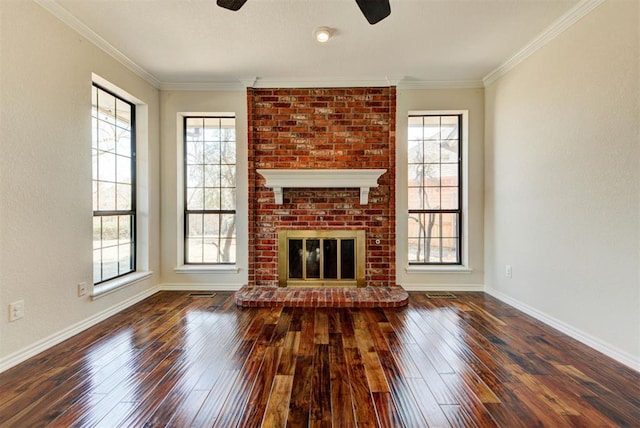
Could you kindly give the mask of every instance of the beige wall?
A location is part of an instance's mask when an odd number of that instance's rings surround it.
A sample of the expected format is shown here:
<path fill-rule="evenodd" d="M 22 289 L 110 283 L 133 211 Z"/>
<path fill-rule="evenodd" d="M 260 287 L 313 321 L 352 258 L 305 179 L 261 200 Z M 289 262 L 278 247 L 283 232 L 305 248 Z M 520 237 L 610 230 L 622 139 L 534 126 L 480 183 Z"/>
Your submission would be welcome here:
<path fill-rule="evenodd" d="M 439 289 L 474 290 L 482 290 L 484 279 L 483 191 L 484 169 L 483 159 L 484 145 L 484 89 L 433 89 L 427 90 L 399 89 L 397 95 L 397 132 L 396 136 L 397 154 L 397 214 L 396 218 L 397 230 L 397 283 L 408 289 L 435 290 Z M 407 143 L 408 115 L 410 111 L 448 111 L 451 110 L 468 110 L 468 129 L 462 131 L 468 133 L 468 152 L 465 156 L 468 168 L 468 185 L 465 191 L 468 196 L 468 203 L 466 207 L 467 231 L 467 247 L 462 249 L 467 253 L 466 270 L 445 269 L 439 272 L 435 269 L 428 271 L 407 271 L 408 264 L 407 245 Z"/>
<path fill-rule="evenodd" d="M 161 207 L 162 271 L 162 279 L 166 288 L 179 289 L 214 289 L 235 290 L 247 284 L 248 253 L 242 249 L 248 247 L 247 196 L 247 111 L 246 90 L 237 91 L 163 91 L 161 95 L 162 153 L 162 203 Z M 182 128 L 184 115 L 211 114 L 212 113 L 236 113 L 237 159 L 237 221 L 236 225 L 238 253 L 237 258 L 237 272 L 223 271 L 192 266 L 190 270 L 183 266 L 182 248 L 183 244 L 183 161 Z"/>
<path fill-rule="evenodd" d="M 0 369 L 10 362 L 15 353 L 38 349 L 86 326 L 106 311 L 123 306 L 154 289 L 159 282 L 159 214 L 158 166 L 159 162 L 158 91 L 33 2 L 4 0 L 0 5 L 0 196 Z M 147 105 L 148 129 L 146 141 L 141 141 L 139 162 L 143 163 L 139 180 L 144 186 L 143 208 L 139 214 L 147 219 L 148 227 L 146 231 L 148 269 L 155 272 L 151 278 L 96 300 L 77 296 L 77 284 L 82 281 L 92 284 L 91 92 L 92 73 L 96 73 L 129 93 Z M 25 318 L 8 323 L 8 304 L 18 300 L 25 301 Z"/>
<path fill-rule="evenodd" d="M 613 356 L 640 367 L 640 269 L 639 246 L 640 233 L 639 114 L 639 3 L 635 1 L 608 1 L 599 7 L 486 89 L 485 235 L 486 287 L 488 291 L 519 304 Z M 504 276 L 507 263 L 513 267 L 512 279 Z"/>

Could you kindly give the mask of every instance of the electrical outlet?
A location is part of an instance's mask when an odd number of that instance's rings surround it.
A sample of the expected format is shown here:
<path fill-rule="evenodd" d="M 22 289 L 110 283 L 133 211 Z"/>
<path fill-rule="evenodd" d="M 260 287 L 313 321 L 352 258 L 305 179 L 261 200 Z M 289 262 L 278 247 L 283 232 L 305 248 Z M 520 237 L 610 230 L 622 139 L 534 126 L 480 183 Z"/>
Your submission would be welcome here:
<path fill-rule="evenodd" d="M 77 288 L 78 297 L 82 297 L 86 295 L 87 293 L 87 283 L 85 282 L 79 282 Z"/>
<path fill-rule="evenodd" d="M 509 278 L 512 278 L 512 266 L 510 265 L 505 265 L 505 276 Z"/>
<path fill-rule="evenodd" d="M 20 300 L 9 304 L 9 321 L 11 322 L 15 321 L 24 317 L 25 313 L 25 305 L 24 300 Z"/>

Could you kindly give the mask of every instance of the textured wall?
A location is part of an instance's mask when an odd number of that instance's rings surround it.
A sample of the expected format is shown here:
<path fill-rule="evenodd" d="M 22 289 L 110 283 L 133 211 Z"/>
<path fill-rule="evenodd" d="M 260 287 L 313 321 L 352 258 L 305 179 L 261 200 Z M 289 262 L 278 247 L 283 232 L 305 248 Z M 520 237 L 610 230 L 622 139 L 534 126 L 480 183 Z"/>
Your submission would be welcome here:
<path fill-rule="evenodd" d="M 485 235 L 489 237 L 485 251 L 487 288 L 524 304 L 566 325 L 627 361 L 640 362 L 640 284 L 639 280 L 640 204 L 639 132 L 640 128 L 639 17 L 638 2 L 605 2 L 488 88 L 486 94 Z M 512 279 L 504 275 L 507 263 L 513 267 Z"/>
<path fill-rule="evenodd" d="M 0 24 L 0 115 L 2 123 L 0 129 L 0 364 L 5 357 L 56 337 L 71 328 L 82 328 L 87 319 L 119 306 L 130 299 L 154 289 L 159 282 L 159 158 L 158 91 L 35 3 L 10 1 L 1 3 Z M 92 283 L 91 89 L 92 73 L 96 73 L 146 104 L 145 112 L 139 119 L 147 122 L 146 131 L 138 143 L 139 183 L 143 188 L 139 195 L 139 217 L 145 219 L 140 233 L 147 256 L 143 268 L 154 272 L 152 277 L 94 301 L 87 297 L 77 297 L 77 282 Z M 7 304 L 18 300 L 25 301 L 25 318 L 8 323 Z"/>
<path fill-rule="evenodd" d="M 395 88 L 275 89 L 248 89 L 249 142 L 249 285 L 277 285 L 277 231 L 283 229 L 335 229 L 350 230 L 363 229 L 367 231 L 367 260 L 366 273 L 367 285 L 395 285 Z M 353 169 L 357 168 L 383 168 L 388 170 L 378 181 L 380 187 L 371 189 L 368 205 L 359 205 L 359 189 L 284 189 L 284 205 L 275 205 L 272 191 L 264 186 L 264 178 L 256 173 L 256 169 Z"/>

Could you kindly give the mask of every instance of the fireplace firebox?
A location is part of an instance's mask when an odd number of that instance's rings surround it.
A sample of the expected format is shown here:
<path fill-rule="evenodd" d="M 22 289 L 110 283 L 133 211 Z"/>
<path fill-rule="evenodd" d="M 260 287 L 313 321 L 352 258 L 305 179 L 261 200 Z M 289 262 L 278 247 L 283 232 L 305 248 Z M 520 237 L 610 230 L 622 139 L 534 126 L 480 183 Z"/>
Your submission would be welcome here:
<path fill-rule="evenodd" d="M 295 286 L 328 286 L 365 287 L 365 230 L 281 230 L 278 234 L 278 270 L 280 287 Z"/>

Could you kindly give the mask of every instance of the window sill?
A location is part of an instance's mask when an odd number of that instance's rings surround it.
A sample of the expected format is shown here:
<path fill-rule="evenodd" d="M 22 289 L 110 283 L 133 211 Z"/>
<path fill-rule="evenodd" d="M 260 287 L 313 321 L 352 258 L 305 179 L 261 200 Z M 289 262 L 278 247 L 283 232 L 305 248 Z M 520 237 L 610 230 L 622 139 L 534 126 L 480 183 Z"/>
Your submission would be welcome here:
<path fill-rule="evenodd" d="M 134 272 L 128 275 L 95 286 L 91 298 L 94 300 L 116 291 L 127 286 L 131 285 L 151 277 L 152 273 L 151 271 L 146 271 L 142 272 Z"/>
<path fill-rule="evenodd" d="M 438 266 L 416 265 L 410 265 L 405 268 L 405 272 L 409 274 L 422 274 L 426 273 L 441 274 L 470 274 L 474 271 L 472 268 L 465 266 Z"/>
<path fill-rule="evenodd" d="M 236 265 L 183 265 L 175 268 L 174 271 L 179 274 L 190 274 L 194 273 L 199 274 L 218 274 L 239 273 L 241 268 Z"/>

